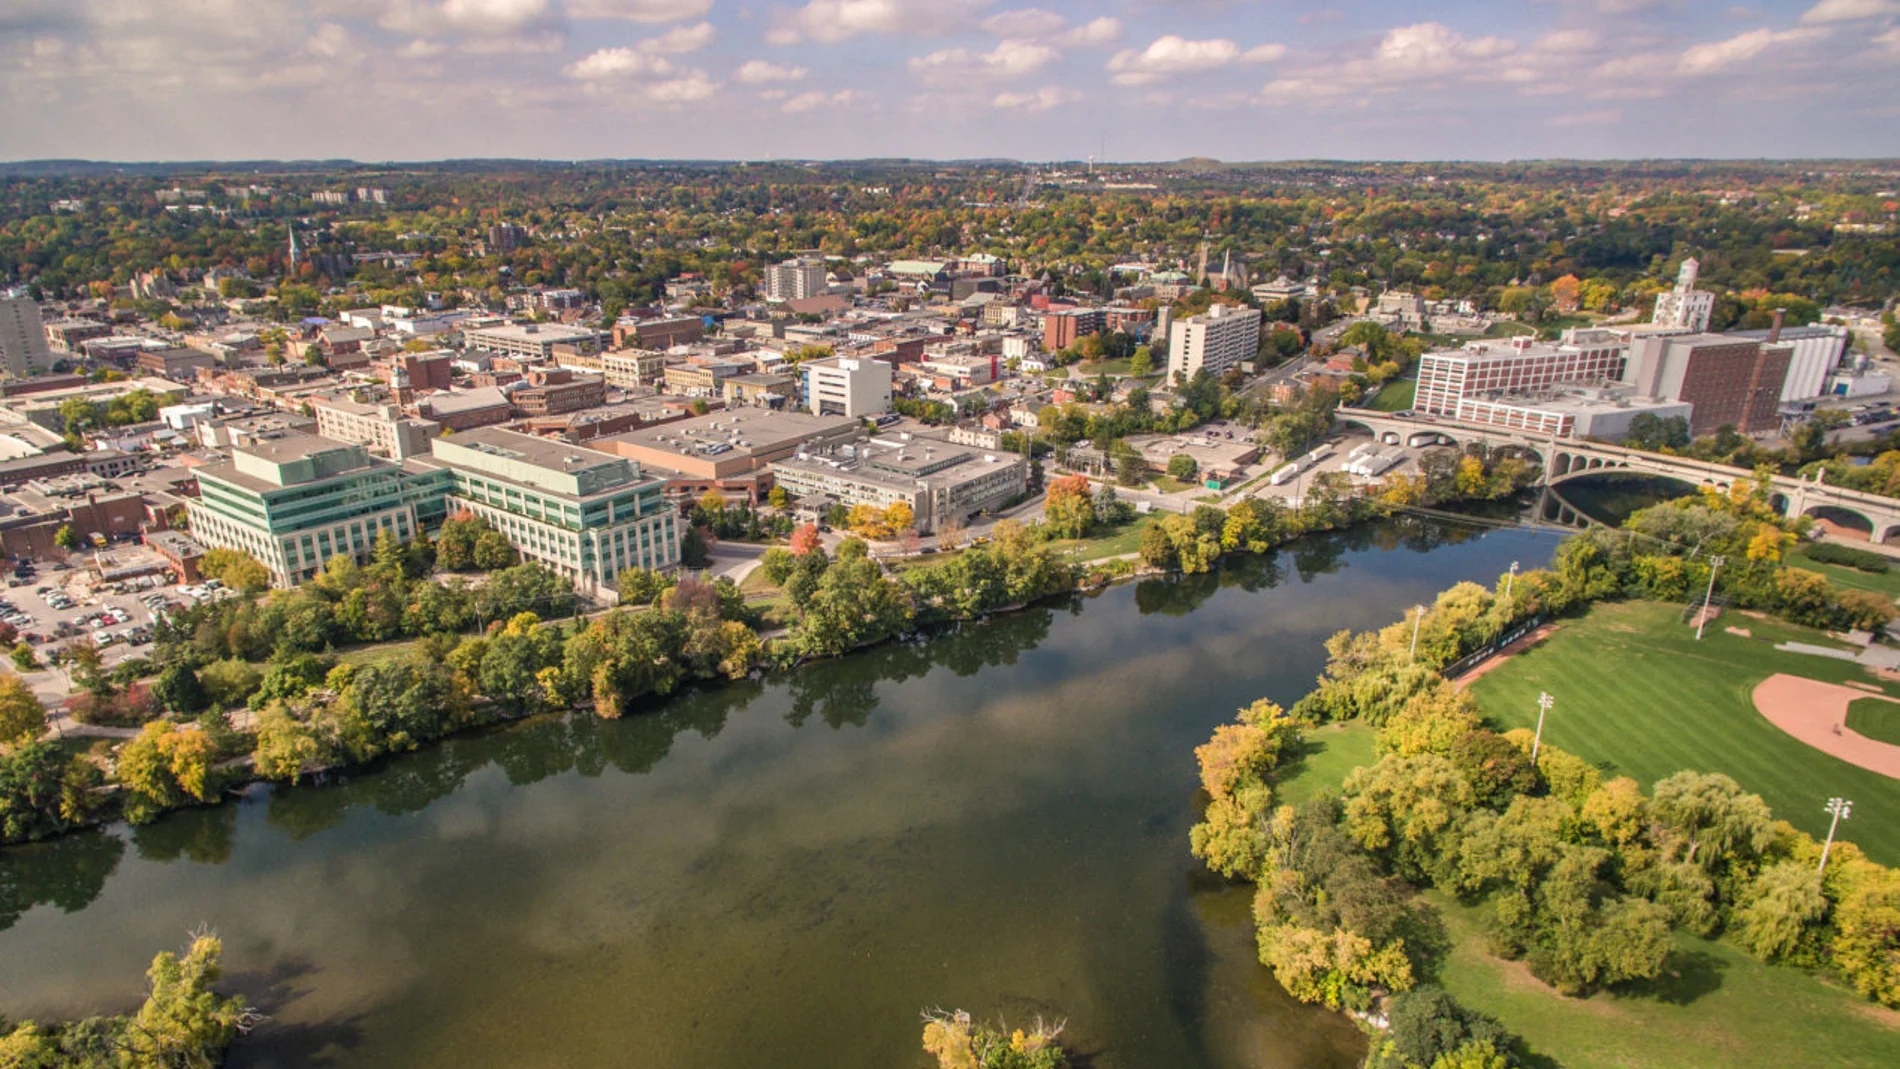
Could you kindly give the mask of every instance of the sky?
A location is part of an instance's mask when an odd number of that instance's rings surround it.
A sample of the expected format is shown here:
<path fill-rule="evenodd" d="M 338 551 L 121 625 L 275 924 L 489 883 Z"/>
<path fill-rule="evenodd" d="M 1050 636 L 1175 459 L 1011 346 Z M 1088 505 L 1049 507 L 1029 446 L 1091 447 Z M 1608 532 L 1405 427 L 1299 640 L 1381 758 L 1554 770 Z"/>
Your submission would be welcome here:
<path fill-rule="evenodd" d="M 1165 160 L 1196 156 L 1229 160 L 1900 156 L 1900 0 L 1776 0 L 1746 4 L 1698 0 L 1104 0 L 1100 2 L 953 0 L 0 0 L 0 157 L 128 160 L 346 158 L 369 161 L 470 157 L 771 159 L 872 157 Z"/>

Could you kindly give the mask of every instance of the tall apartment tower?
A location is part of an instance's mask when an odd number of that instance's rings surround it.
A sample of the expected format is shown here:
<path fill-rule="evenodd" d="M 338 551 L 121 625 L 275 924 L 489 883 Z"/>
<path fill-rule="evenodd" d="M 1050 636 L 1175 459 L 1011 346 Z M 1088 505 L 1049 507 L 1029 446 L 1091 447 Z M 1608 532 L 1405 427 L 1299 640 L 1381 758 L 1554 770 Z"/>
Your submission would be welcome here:
<path fill-rule="evenodd" d="M 1680 266 L 1677 284 L 1672 290 L 1658 295 L 1652 316 L 1652 324 L 1692 331 L 1706 331 L 1709 326 L 1714 300 L 1714 294 L 1695 289 L 1700 264 L 1695 258 L 1686 258 Z"/>
<path fill-rule="evenodd" d="M 47 340 L 38 305 L 22 291 L 0 291 L 0 367 L 11 377 L 23 378 L 35 372 L 50 369 L 53 359 Z"/>
<path fill-rule="evenodd" d="M 1185 380 L 1204 369 L 1216 377 L 1256 356 L 1263 313 L 1255 308 L 1214 303 L 1205 313 L 1173 322 L 1170 327 L 1168 350 L 1168 369 L 1171 375 Z"/>
<path fill-rule="evenodd" d="M 803 257 L 766 267 L 763 278 L 765 295 L 770 300 L 801 300 L 823 294 L 826 288 L 826 272 L 822 261 Z"/>

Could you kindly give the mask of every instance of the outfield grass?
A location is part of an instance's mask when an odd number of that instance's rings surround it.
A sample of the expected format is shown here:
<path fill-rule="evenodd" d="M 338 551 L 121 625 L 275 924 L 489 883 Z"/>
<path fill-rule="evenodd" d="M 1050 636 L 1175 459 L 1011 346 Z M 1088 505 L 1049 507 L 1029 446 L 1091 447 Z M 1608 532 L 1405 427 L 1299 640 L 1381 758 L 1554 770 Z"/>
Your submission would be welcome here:
<path fill-rule="evenodd" d="M 1277 803 L 1297 803 L 1328 794 L 1337 794 L 1348 774 L 1356 768 L 1372 764 L 1376 759 L 1376 729 L 1360 720 L 1323 725 L 1307 733 L 1298 751 L 1282 762 L 1275 774 L 1275 797 Z"/>
<path fill-rule="evenodd" d="M 1884 573 L 1870 573 L 1842 566 L 1815 561 L 1806 552 L 1805 548 L 1796 550 L 1786 555 L 1786 562 L 1792 565 L 1821 573 L 1837 586 L 1881 593 L 1891 598 L 1900 599 L 1900 569 L 1892 569 Z"/>
<path fill-rule="evenodd" d="M 1900 705 L 1877 698 L 1857 699 L 1850 704 L 1846 719 L 1846 728 L 1867 737 L 1900 746 Z"/>
<path fill-rule="evenodd" d="M 1554 635 L 1478 679 L 1470 690 L 1488 717 L 1507 728 L 1534 726 L 1539 692 L 1548 691 L 1557 699 L 1545 727 L 1544 740 L 1602 766 L 1608 774 L 1632 776 L 1646 788 L 1681 769 L 1725 773 L 1765 799 L 1777 816 L 1818 837 L 1827 831 L 1823 805 L 1830 795 L 1854 800 L 1854 814 L 1841 833 L 1883 864 L 1900 864 L 1900 783 L 1806 747 L 1770 724 L 1752 705 L 1751 691 L 1765 677 L 1779 672 L 1832 682 L 1873 683 L 1892 695 L 1900 692 L 1850 662 L 1774 650 L 1774 643 L 1790 640 L 1835 646 L 1820 632 L 1728 612 L 1711 625 L 1701 644 L 1682 620 L 1680 606 L 1649 602 L 1601 603 L 1580 619 L 1564 621 Z M 1725 627 L 1748 628 L 1753 638 L 1727 634 Z"/>
<path fill-rule="evenodd" d="M 1372 400 L 1367 407 L 1375 411 L 1390 412 L 1397 412 L 1411 409 L 1415 400 L 1417 381 L 1414 377 L 1388 382 Z"/>
<path fill-rule="evenodd" d="M 1522 964 L 1495 958 L 1485 950 L 1486 906 L 1463 906 L 1440 892 L 1426 894 L 1443 918 L 1451 948 L 1438 980 L 1460 1003 L 1493 1016 L 1525 1040 L 1535 1057 L 1532 1064 L 1577 1069 L 1780 1069 L 1797 1066 L 1872 1069 L 1900 1064 L 1900 1016 L 1796 968 L 1764 965 L 1729 944 L 1676 933 L 1677 953 L 1658 981 L 1584 999 L 1562 997 L 1535 979 Z"/>

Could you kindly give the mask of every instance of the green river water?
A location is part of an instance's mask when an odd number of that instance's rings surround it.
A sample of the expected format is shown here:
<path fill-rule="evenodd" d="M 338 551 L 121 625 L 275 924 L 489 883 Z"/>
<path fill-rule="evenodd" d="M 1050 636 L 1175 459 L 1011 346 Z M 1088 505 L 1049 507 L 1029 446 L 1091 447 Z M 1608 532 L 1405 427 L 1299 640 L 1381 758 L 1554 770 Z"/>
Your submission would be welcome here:
<path fill-rule="evenodd" d="M 239 802 L 0 853 L 0 1012 L 15 1019 L 120 1011 L 137 1004 L 150 956 L 207 924 L 224 938 L 229 986 L 247 993 L 271 1018 L 233 1050 L 231 1066 L 901 1069 L 921 1066 L 919 1012 L 961 1006 L 985 1017 L 1067 1019 L 1066 1041 L 1095 1069 L 1348 1069 L 1363 1057 L 1364 1041 L 1343 1017 L 1290 1001 L 1253 957 L 1246 890 L 1206 877 L 1185 846 L 1196 813 L 1193 747 L 1238 707 L 1264 695 L 1289 704 L 1310 687 L 1333 630 L 1380 625 L 1459 579 L 1491 580 L 1513 560 L 1542 564 L 1552 537 L 1407 522 L 1306 542 L 1276 555 L 1227 562 L 1217 575 L 1142 582 L 747 683 L 688 692 L 617 723 L 554 716 L 481 733 L 315 786 L 253 790 Z"/>

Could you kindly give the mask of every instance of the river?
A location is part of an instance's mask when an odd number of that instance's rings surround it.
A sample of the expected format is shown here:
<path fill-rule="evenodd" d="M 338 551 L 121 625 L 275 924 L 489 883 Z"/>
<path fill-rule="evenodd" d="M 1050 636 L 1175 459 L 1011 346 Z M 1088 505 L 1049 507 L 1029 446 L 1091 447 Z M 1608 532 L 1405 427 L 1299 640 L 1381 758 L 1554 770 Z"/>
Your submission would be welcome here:
<path fill-rule="evenodd" d="M 1381 625 L 1450 584 L 1548 560 L 1552 536 L 1406 521 L 1304 542 L 1275 555 L 1230 561 L 1215 575 L 1143 582 L 751 682 L 691 691 L 619 722 L 552 716 L 472 735 L 320 785 L 250 791 L 241 802 L 0 852 L 0 1011 L 15 1019 L 121 1011 L 137 1004 L 148 959 L 206 924 L 223 936 L 228 985 L 249 994 L 271 1018 L 233 1050 L 231 1066 L 552 1067 L 862 1069 L 921 1066 L 919 1011 L 941 1005 L 1020 1023 L 1038 1014 L 1069 1021 L 1065 1040 L 1097 1069 L 1237 1067 L 1348 1069 L 1363 1058 L 1364 1042 L 1343 1017 L 1290 1002 L 1252 955 L 1248 892 L 1207 877 L 1185 849 L 1197 788 L 1192 749 L 1237 708 L 1263 695 L 1289 704 L 1310 688 L 1333 630 Z"/>

